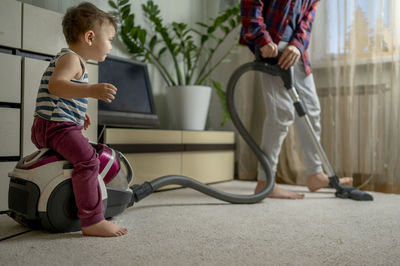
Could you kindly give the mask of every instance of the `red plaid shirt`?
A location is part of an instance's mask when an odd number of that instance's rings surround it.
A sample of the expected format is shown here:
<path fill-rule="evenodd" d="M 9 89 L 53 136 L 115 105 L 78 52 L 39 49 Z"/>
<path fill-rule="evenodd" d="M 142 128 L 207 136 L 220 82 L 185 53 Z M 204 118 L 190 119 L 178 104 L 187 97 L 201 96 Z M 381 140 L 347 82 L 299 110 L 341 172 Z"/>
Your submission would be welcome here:
<path fill-rule="evenodd" d="M 241 0 L 241 19 L 242 25 L 240 43 L 245 44 L 253 48 L 256 43 L 260 47 L 272 42 L 278 44 L 281 39 L 286 27 L 291 19 L 295 0 Z M 306 74 L 309 75 L 312 71 L 307 49 L 309 44 L 312 26 L 315 17 L 316 7 L 320 0 L 303 0 L 302 3 L 301 13 L 299 17 L 298 26 L 292 39 L 289 44 L 296 46 L 302 54 Z"/>

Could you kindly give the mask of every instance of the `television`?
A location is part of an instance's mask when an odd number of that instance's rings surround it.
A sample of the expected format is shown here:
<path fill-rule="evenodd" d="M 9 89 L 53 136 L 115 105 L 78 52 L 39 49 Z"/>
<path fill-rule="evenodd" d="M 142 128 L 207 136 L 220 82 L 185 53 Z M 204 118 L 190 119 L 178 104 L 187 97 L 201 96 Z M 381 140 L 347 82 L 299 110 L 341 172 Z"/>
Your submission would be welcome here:
<path fill-rule="evenodd" d="M 113 56 L 108 56 L 105 61 L 99 63 L 99 83 L 109 83 L 114 85 L 118 89 L 114 99 L 110 104 L 103 101 L 98 101 L 98 120 L 99 126 L 119 127 L 140 128 L 159 128 L 159 120 L 156 112 L 152 90 L 148 72 L 147 65 L 143 63 L 128 59 L 121 58 Z"/>

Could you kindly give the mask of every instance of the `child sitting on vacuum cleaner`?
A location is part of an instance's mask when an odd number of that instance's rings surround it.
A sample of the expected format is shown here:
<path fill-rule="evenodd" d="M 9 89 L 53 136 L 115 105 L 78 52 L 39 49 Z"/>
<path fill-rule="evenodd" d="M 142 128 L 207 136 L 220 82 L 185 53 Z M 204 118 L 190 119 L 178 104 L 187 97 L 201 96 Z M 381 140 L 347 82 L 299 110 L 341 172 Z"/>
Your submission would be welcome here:
<path fill-rule="evenodd" d="M 69 9 L 64 16 L 62 24 L 65 37 L 69 47 L 61 50 L 53 59 L 43 75 L 37 97 L 34 122 L 32 128 L 32 141 L 39 149 L 45 147 L 52 149 L 57 152 L 74 165 L 74 169 L 72 173 L 72 184 L 83 235 L 104 237 L 121 236 L 127 233 L 126 229 L 104 219 L 101 190 L 98 182 L 99 162 L 96 151 L 82 134 L 82 129 L 86 130 L 90 123 L 90 118 L 86 111 L 89 97 L 109 102 L 113 100 L 117 90 L 112 84 L 105 83 L 89 85 L 86 64 L 88 60 L 104 61 L 106 57 L 112 48 L 111 42 L 116 34 L 116 22 L 110 14 L 106 13 L 89 3 L 83 3 Z"/>
<path fill-rule="evenodd" d="M 279 51 L 283 52 L 278 62 L 282 70 L 294 66 L 294 84 L 306 108 L 315 132 L 320 136 L 320 105 L 314 82 L 309 58 L 307 50 L 310 39 L 312 25 L 319 0 L 241 0 L 241 15 L 242 26 L 240 43 L 247 45 L 253 52 L 258 46 L 262 57 L 266 58 L 277 57 Z M 329 178 L 323 171 L 321 161 L 311 142 L 307 129 L 295 114 L 292 101 L 280 78 L 264 74 L 262 78 L 267 117 L 264 122 L 261 147 L 266 154 L 274 176 L 275 175 L 280 151 L 283 141 L 287 134 L 290 125 L 295 122 L 296 130 L 303 148 L 305 165 L 307 177 L 307 186 L 312 192 L 329 185 Z M 287 190 L 275 185 L 269 197 L 296 199 L 302 199 L 304 195 Z M 255 192 L 261 191 L 266 185 L 266 176 L 259 165 L 258 174 L 258 181 Z M 342 185 L 351 186 L 353 181 L 351 177 L 339 179 Z"/>

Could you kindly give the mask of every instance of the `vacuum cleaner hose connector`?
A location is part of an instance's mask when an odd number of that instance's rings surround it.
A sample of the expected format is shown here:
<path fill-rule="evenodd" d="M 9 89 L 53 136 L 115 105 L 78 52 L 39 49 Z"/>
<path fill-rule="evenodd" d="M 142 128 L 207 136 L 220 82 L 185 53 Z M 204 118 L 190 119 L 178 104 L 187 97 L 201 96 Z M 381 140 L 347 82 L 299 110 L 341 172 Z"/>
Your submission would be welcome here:
<path fill-rule="evenodd" d="M 131 201 L 128 205 L 128 207 L 130 207 L 135 203 L 133 202 L 138 202 L 149 195 L 154 192 L 154 190 L 151 184 L 152 183 L 146 182 L 140 185 L 134 185 L 130 187 L 133 193 Z"/>

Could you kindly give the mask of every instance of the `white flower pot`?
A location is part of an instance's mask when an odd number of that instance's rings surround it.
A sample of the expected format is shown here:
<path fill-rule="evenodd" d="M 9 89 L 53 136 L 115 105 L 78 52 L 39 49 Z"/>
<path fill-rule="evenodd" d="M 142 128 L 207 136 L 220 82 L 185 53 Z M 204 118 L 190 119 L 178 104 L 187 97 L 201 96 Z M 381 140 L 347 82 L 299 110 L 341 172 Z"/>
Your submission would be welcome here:
<path fill-rule="evenodd" d="M 172 129 L 181 130 L 204 130 L 208 113 L 211 96 L 211 87 L 205 86 L 188 85 L 184 86 L 175 86 L 167 88 L 167 101 L 170 124 Z"/>

